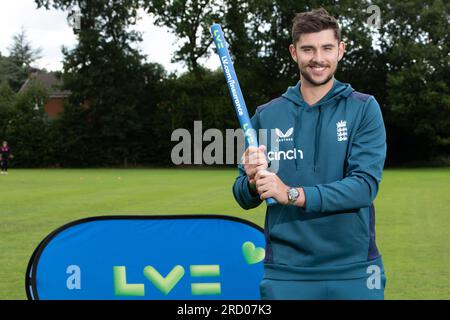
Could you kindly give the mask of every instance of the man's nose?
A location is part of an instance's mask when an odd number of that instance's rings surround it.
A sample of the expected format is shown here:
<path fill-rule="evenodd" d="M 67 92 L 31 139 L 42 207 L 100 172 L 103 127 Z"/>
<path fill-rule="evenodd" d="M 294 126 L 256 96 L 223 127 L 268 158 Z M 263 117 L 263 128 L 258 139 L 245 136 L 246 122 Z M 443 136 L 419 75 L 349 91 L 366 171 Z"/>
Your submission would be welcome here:
<path fill-rule="evenodd" d="M 314 63 L 322 65 L 324 64 L 323 55 L 322 51 L 321 50 L 317 50 L 314 52 L 313 61 Z"/>

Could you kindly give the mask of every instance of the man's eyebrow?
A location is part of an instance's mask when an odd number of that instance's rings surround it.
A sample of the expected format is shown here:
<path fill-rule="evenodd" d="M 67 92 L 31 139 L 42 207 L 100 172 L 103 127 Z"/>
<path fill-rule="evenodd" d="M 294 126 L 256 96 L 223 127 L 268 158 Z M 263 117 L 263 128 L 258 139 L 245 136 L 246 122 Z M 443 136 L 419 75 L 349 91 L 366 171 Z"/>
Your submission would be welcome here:
<path fill-rule="evenodd" d="M 299 49 L 312 49 L 315 47 L 311 45 L 303 45 L 299 47 L 301 48 Z"/>
<path fill-rule="evenodd" d="M 301 48 L 300 49 L 313 49 L 316 47 L 312 45 L 303 45 L 299 47 Z M 328 43 L 330 44 L 325 44 L 321 46 L 323 47 L 335 47 L 336 45 L 332 43 Z"/>

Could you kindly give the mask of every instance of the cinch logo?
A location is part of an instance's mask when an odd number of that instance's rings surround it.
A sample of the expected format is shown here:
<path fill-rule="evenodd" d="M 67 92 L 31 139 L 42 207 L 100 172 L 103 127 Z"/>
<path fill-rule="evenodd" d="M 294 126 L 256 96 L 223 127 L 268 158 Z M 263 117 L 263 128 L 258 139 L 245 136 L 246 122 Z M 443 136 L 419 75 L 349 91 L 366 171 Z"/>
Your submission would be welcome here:
<path fill-rule="evenodd" d="M 278 142 L 293 141 L 293 138 L 290 138 L 293 133 L 294 129 L 295 128 L 291 127 L 283 135 L 283 133 L 280 129 L 276 128 L 275 127 L 275 132 L 278 137 L 276 140 Z"/>
<path fill-rule="evenodd" d="M 283 151 L 272 151 L 268 152 L 268 158 L 270 161 L 279 160 L 290 160 L 297 159 L 298 156 L 300 158 L 298 159 L 303 159 L 303 151 L 299 149 L 299 151 L 295 147 L 293 150 Z"/>
<path fill-rule="evenodd" d="M 343 120 L 340 121 L 336 123 L 337 129 L 337 141 L 341 142 L 342 141 L 347 141 L 347 122 Z"/>

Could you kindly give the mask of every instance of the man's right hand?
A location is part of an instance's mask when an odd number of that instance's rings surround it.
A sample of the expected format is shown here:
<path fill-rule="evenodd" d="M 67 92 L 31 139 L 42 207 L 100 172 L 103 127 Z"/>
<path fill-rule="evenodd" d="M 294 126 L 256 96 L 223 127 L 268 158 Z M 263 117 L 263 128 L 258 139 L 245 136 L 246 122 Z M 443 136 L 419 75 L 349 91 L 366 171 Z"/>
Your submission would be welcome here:
<path fill-rule="evenodd" d="M 261 170 L 264 170 L 268 168 L 268 164 L 267 159 L 265 154 L 266 146 L 260 145 L 258 148 L 254 147 L 249 147 L 244 153 L 242 157 L 242 163 L 244 166 L 245 171 L 249 180 L 249 184 L 254 185 L 256 184 L 255 177 L 256 173 Z"/>

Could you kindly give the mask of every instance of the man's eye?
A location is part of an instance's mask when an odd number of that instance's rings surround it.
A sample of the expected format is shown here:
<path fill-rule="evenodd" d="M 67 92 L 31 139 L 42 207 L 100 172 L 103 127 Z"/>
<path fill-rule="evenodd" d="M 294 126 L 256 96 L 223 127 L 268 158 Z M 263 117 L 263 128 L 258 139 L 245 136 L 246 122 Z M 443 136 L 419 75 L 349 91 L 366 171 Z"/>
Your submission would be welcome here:
<path fill-rule="evenodd" d="M 330 51 L 333 49 L 330 47 L 326 47 L 325 49 L 326 51 Z"/>
<path fill-rule="evenodd" d="M 311 52 L 311 49 L 307 48 L 307 49 L 302 50 L 305 52 Z"/>

